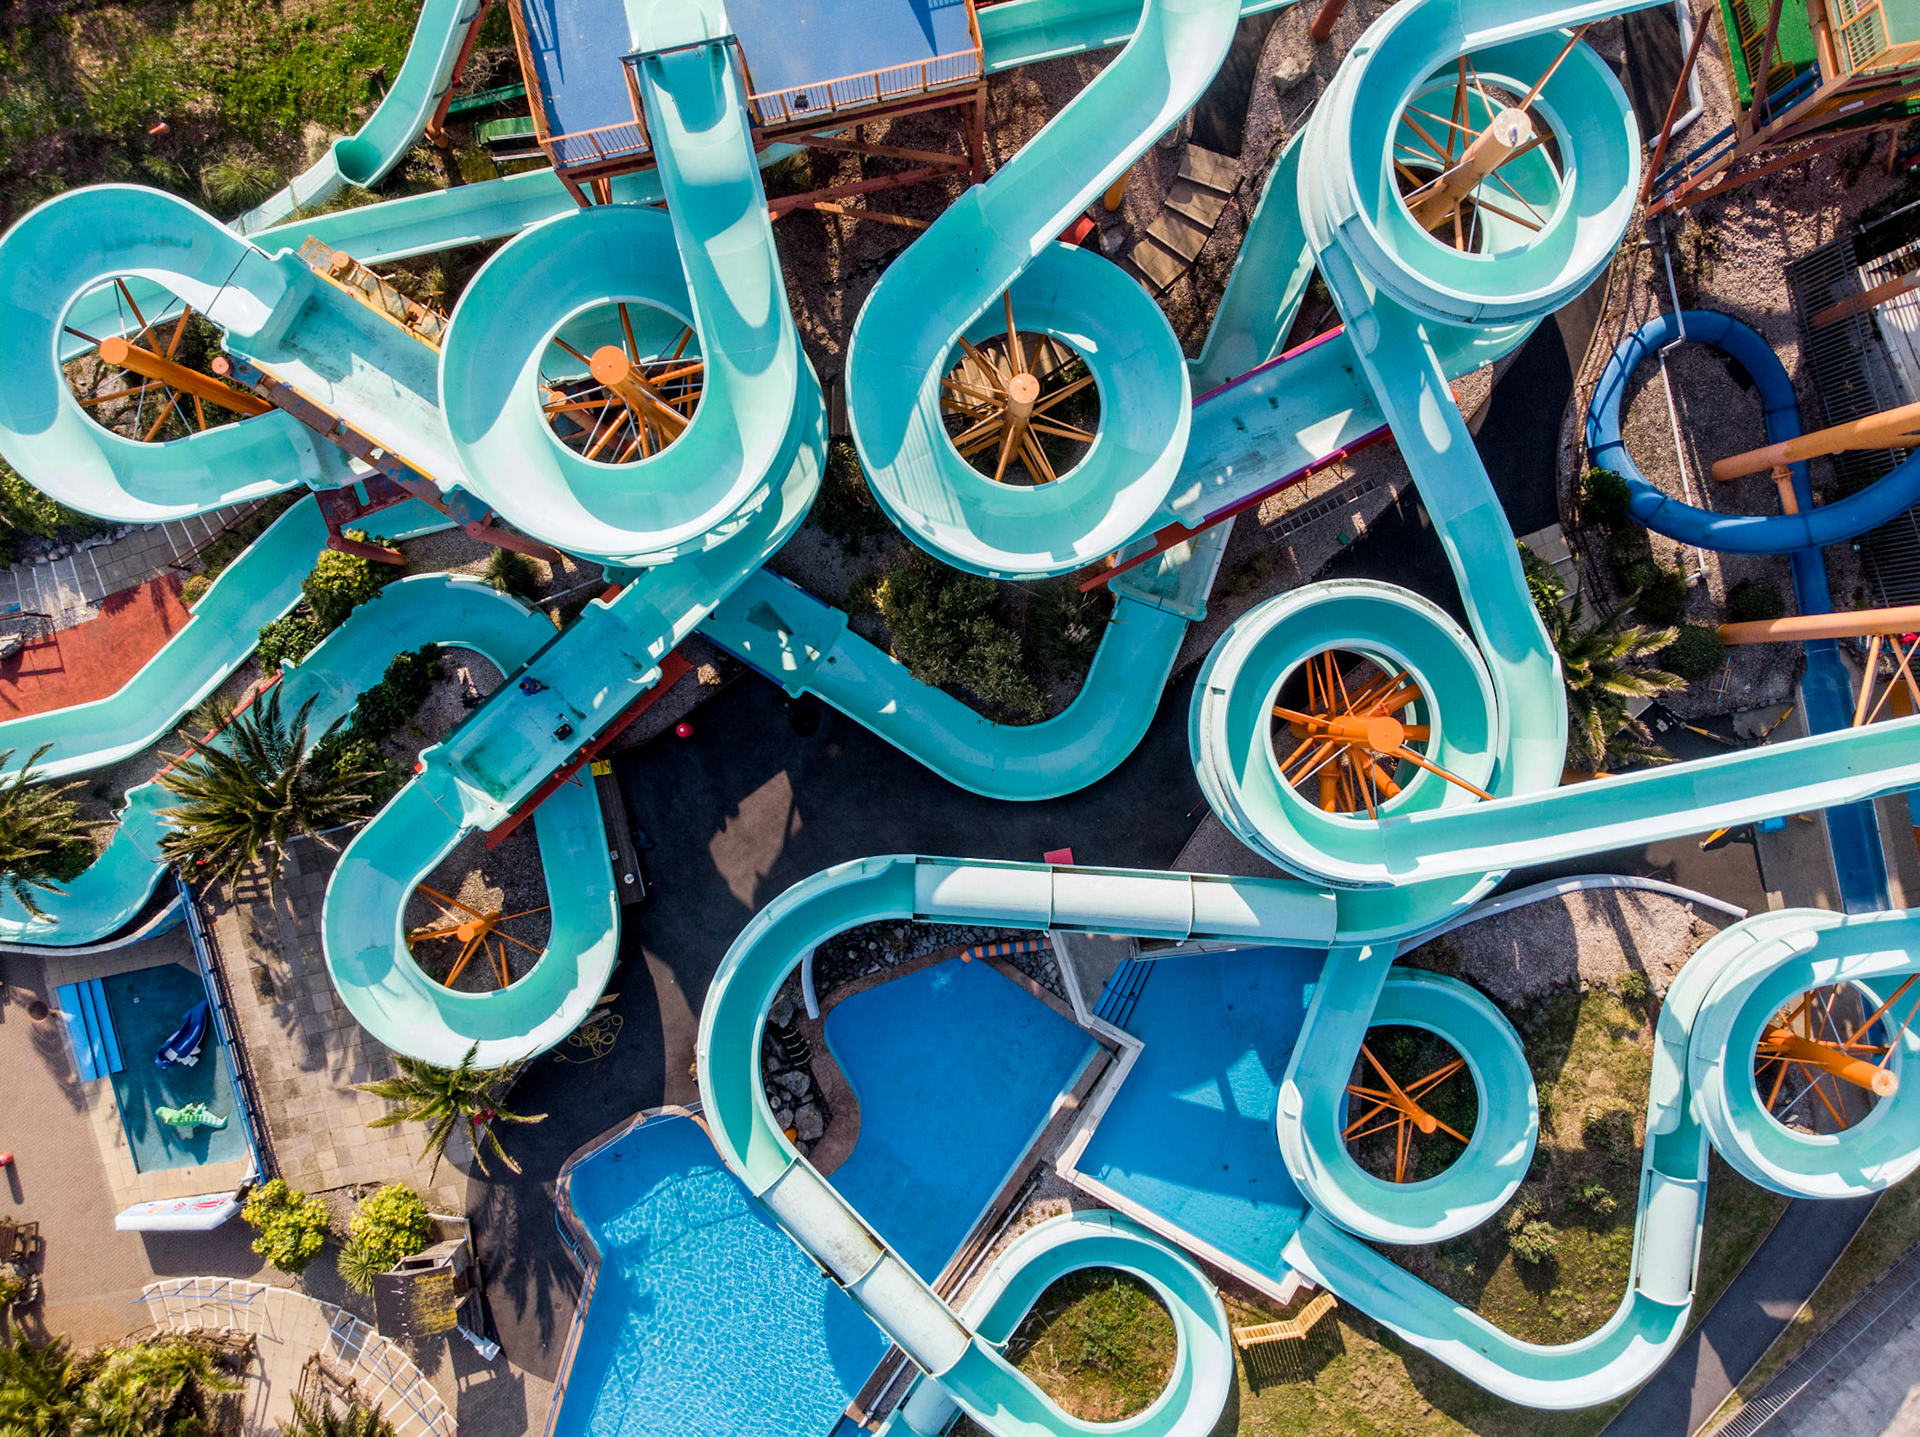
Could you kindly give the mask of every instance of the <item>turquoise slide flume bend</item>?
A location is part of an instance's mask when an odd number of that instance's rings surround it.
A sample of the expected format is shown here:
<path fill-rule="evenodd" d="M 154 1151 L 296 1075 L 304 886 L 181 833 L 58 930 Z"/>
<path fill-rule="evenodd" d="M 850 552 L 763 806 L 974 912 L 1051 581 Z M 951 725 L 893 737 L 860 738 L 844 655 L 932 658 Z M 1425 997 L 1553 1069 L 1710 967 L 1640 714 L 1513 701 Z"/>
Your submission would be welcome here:
<path fill-rule="evenodd" d="M 683 440 L 641 465 L 697 481 L 673 456 L 681 451 L 718 460 L 740 509 L 681 556 L 634 576 L 614 595 L 593 600 L 581 617 L 526 662 L 512 684 L 505 685 L 450 738 L 422 754 L 416 778 L 343 852 L 329 884 L 322 922 L 330 974 L 354 1018 L 394 1049 L 432 1063 L 453 1064 L 475 1040 L 489 1066 L 525 1059 L 559 1041 L 586 1013 L 575 1004 L 590 986 L 571 977 L 613 957 L 612 932 L 587 923 L 563 933 L 557 920 L 544 965 L 566 952 L 564 1006 L 530 977 L 500 992 L 486 1014 L 438 991 L 414 966 L 405 943 L 405 908 L 415 885 L 472 829 L 496 827 L 660 679 L 660 662 L 724 596 L 761 565 L 797 528 L 818 490 L 825 450 L 824 413 L 812 370 L 799 353 L 733 68 L 723 43 L 724 19 L 695 7 L 659 6 L 636 17 L 636 46 L 664 50 L 638 66 L 663 186 L 685 254 L 691 318 L 703 335 L 753 336 L 746 352 L 733 355 L 725 400 L 709 395 L 700 412 L 713 414 L 710 442 Z M 575 885 L 612 917 L 613 898 L 604 845 L 579 876 L 548 869 L 548 885 Z M 626 231 L 590 212 L 554 222 L 552 233 L 581 225 L 591 251 Z M 509 245 L 491 262 L 512 273 L 516 245 L 543 253 L 548 231 L 534 230 Z M 454 361 L 461 324 L 477 322 L 463 309 L 449 330 L 447 358 Z M 628 535 L 642 549 L 656 536 L 635 530 Z"/>
<path fill-rule="evenodd" d="M 1027 1437 L 1100 1430 L 1067 1415 L 942 1301 L 799 1153 L 778 1127 L 762 1090 L 759 1056 L 763 1023 L 774 997 L 807 950 L 849 927 L 886 918 L 1074 931 L 1126 931 L 1150 936 L 1248 939 L 1284 934 L 1298 946 L 1326 946 L 1332 939 L 1337 915 L 1332 895 L 1283 880 L 1252 880 L 894 855 L 832 867 L 790 888 L 753 916 L 724 957 L 703 1004 L 696 1053 L 704 1116 L 721 1157 L 789 1234 L 817 1259 L 897 1344 L 965 1410 L 999 1437 Z M 1201 1437 L 1219 1419 L 1219 1405 L 1199 1402 L 1183 1411 L 1157 1407 L 1139 1437 Z M 1205 1354 L 1183 1350 L 1180 1362 L 1203 1362 Z"/>
<path fill-rule="evenodd" d="M 887 271 L 864 304 L 850 343 L 847 378 L 849 421 L 872 489 L 886 511 L 914 540 L 950 565 L 1005 578 L 1063 573 L 1084 566 L 1130 541 L 1157 512 L 1173 480 L 1187 439 L 1189 388 L 1184 357 L 1164 315 L 1133 280 L 1101 258 L 1054 242 L 1057 233 L 1197 100 L 1225 56 L 1239 15 L 1234 0 L 1148 0 L 1128 47 L 986 183 L 967 190 Z M 1009 289 L 1016 324 L 1060 337 L 1086 361 L 1101 399 L 1097 436 L 1078 465 L 1056 482 L 1031 486 L 998 483 L 963 460 L 944 428 L 942 381 L 962 335 L 975 343 L 1006 331 L 1000 300 Z"/>
<path fill-rule="evenodd" d="M 309 497 L 292 506 L 227 567 L 193 607 L 191 620 L 116 693 L 92 702 L 0 723 L 0 748 L 13 750 L 13 772 L 43 743 L 53 748 L 34 770 L 43 779 L 61 778 L 114 764 L 159 740 L 253 652 L 258 629 L 286 614 L 301 598 L 303 580 L 326 544 L 327 532 L 316 501 Z M 450 526 L 450 521 L 412 499 L 380 516 L 381 534 L 388 539 L 403 539 Z"/>
<path fill-rule="evenodd" d="M 514 646 L 552 633 L 548 621 L 476 580 L 432 574 L 399 580 L 359 607 L 282 680 L 280 704 L 288 717 L 311 698 L 310 733 L 351 712 L 361 690 L 375 682 L 396 650 L 435 642 L 466 647 L 511 660 Z M 63 947 L 95 942 L 113 933 L 136 915 L 166 870 L 159 846 L 166 825 L 158 812 L 175 801 L 157 782 L 131 789 L 117 829 L 101 856 L 60 893 L 41 894 L 37 900 L 53 922 L 34 919 L 11 900 L 0 900 L 0 940 Z"/>

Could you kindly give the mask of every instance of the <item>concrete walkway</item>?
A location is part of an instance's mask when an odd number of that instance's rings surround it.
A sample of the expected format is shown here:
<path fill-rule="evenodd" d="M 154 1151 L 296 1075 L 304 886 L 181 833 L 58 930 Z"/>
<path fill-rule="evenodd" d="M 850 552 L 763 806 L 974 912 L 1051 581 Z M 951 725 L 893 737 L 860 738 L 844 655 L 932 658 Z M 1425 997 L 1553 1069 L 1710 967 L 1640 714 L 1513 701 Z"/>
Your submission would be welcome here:
<path fill-rule="evenodd" d="M 136 527 L 118 538 L 102 543 L 86 543 L 55 559 L 0 569 L 0 616 L 14 608 L 50 616 L 57 630 L 97 617 L 102 599 L 159 576 L 173 573 L 228 526 L 260 506 L 258 501 L 229 507 L 184 520 Z"/>

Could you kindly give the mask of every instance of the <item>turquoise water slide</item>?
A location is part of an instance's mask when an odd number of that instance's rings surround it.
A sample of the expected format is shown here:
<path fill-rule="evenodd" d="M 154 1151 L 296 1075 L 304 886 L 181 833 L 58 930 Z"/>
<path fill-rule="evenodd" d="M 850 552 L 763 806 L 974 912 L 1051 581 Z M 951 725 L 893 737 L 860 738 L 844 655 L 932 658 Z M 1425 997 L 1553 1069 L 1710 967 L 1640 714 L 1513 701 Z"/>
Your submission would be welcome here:
<path fill-rule="evenodd" d="M 551 635 L 550 622 L 476 580 L 443 575 L 403 578 L 360 607 L 282 680 L 281 710 L 288 716 L 312 698 L 312 733 L 350 712 L 362 689 L 375 682 L 395 652 L 433 642 L 469 647 L 511 663 L 518 651 Z M 10 900 L 0 901 L 0 940 L 64 947 L 96 942 L 132 920 L 166 871 L 159 844 L 165 825 L 158 812 L 175 801 L 157 782 L 130 789 L 116 832 L 98 859 L 59 893 L 46 894 L 38 900 L 51 922 L 32 917 Z M 240 656 L 252 649 L 251 631 L 233 637 Z M 595 809 L 593 845 L 606 861 Z"/>
<path fill-rule="evenodd" d="M 1152 519 L 1172 485 L 1187 438 L 1190 393 L 1183 354 L 1162 312 L 1130 277 L 1099 257 L 1055 242 L 1055 236 L 1197 100 L 1227 52 L 1240 11 L 1233 0 L 1148 0 L 1128 47 L 985 184 L 968 189 L 886 272 L 862 309 L 850 343 L 847 373 L 849 419 L 871 487 L 885 510 L 918 544 L 955 566 L 1002 578 L 1057 574 L 1085 566 L 1134 537 Z M 1052 333 L 1080 355 L 1095 379 L 1101 405 L 1098 435 L 1076 467 L 1056 482 L 1028 487 L 999 483 L 972 468 L 949 442 L 943 422 L 941 385 L 962 337 L 977 343 L 1007 330 L 1000 299 L 1010 290 L 1014 319 L 1024 330 Z"/>
<path fill-rule="evenodd" d="M 421 976 L 404 947 L 404 908 L 415 885 L 471 830 L 497 826 L 660 679 L 659 664 L 721 598 L 757 569 L 796 529 L 818 489 L 825 444 L 821 396 L 792 324 L 720 10 L 637 2 L 632 12 L 639 82 L 686 278 L 684 301 L 712 371 L 693 426 L 670 448 L 614 472 L 622 485 L 656 507 L 622 512 L 630 524 L 668 511 L 676 493 L 704 506 L 713 530 L 687 538 L 670 512 L 659 529 L 617 528 L 590 506 L 618 503 L 612 489 L 548 463 L 562 448 L 548 433 L 488 427 L 496 400 L 502 424 L 538 417 L 538 391 L 523 361 L 584 307 L 612 298 L 675 300 L 674 291 L 624 292 L 638 270 L 613 254 L 627 247 L 660 263 L 670 259 L 666 226 L 638 210 L 589 210 L 532 230 L 502 250 L 470 287 L 448 330 L 444 359 L 451 394 L 484 385 L 495 345 L 512 345 L 514 384 L 488 390 L 489 404 L 455 408 L 451 432 L 481 470 L 545 475 L 546 526 L 575 538 L 592 523 L 632 551 L 676 555 L 594 602 L 447 741 L 422 753 L 419 774 L 346 848 L 330 880 L 322 926 L 331 976 L 354 1018 L 388 1046 L 435 1063 L 453 1063 L 476 1040 L 488 1065 L 524 1059 L 555 1043 L 581 1019 L 584 985 L 567 988 L 565 1005 L 534 974 L 474 1005 Z M 579 269 L 615 263 L 614 288 L 541 290 L 549 319 L 524 325 L 483 308 L 497 276 L 563 278 L 562 253 Z M 566 974 L 612 958 L 612 934 L 581 906 L 578 923 L 561 924 L 558 898 L 546 965 L 564 951 Z M 548 864 L 548 885 L 577 882 L 612 919 L 611 881 L 595 870 L 576 875 Z"/>
<path fill-rule="evenodd" d="M 13 770 L 44 743 L 53 746 L 34 771 L 45 779 L 61 778 L 117 763 L 164 737 L 174 724 L 209 694 L 253 652 L 257 630 L 287 613 L 301 598 L 301 585 L 328 537 L 315 500 L 305 499 L 288 510 L 227 567 L 195 605 L 189 622 L 116 693 L 92 702 L 0 723 L 0 749 L 14 750 Z M 417 501 L 410 501 L 381 515 L 381 536 L 400 540 L 447 527 L 449 522 Z"/>

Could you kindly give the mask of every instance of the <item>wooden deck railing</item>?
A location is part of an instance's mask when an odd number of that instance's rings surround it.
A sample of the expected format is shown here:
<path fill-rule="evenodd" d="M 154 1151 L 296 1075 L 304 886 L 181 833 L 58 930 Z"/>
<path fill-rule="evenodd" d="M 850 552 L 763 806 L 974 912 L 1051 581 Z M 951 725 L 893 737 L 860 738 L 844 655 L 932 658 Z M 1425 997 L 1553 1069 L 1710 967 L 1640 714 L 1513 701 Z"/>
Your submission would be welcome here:
<path fill-rule="evenodd" d="M 983 58 L 977 47 L 845 77 L 752 94 L 749 101 L 755 123 L 764 126 L 791 124 L 978 80 L 983 72 Z"/>
<path fill-rule="evenodd" d="M 593 165 L 647 153 L 650 148 L 646 134 L 640 125 L 632 120 L 548 137 L 545 146 L 556 168 L 564 169 Z"/>

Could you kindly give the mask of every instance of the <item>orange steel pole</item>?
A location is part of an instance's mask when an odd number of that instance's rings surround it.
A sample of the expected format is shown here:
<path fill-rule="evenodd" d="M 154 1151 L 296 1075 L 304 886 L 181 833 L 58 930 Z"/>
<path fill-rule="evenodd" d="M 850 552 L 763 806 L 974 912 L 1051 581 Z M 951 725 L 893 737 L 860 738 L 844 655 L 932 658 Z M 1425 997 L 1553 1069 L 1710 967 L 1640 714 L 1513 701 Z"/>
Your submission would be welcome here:
<path fill-rule="evenodd" d="M 1920 267 L 1884 282 L 1860 294 L 1838 302 L 1814 314 L 1808 322 L 1810 328 L 1818 329 L 1853 315 L 1869 310 L 1920 287 Z"/>
<path fill-rule="evenodd" d="M 102 361 L 250 417 L 268 412 L 274 406 L 258 396 L 229 386 L 115 335 L 103 340 L 98 351 Z"/>
<path fill-rule="evenodd" d="M 1782 1058 L 1807 1064 L 1884 1098 L 1892 1096 L 1899 1090 L 1899 1076 L 1890 1069 L 1880 1067 L 1847 1053 L 1833 1045 L 1806 1038 L 1783 1028 L 1769 1030 L 1759 1045 L 1760 1056 Z"/>
<path fill-rule="evenodd" d="M 1310 28 L 1310 36 L 1316 44 L 1325 44 L 1330 38 L 1333 30 L 1345 7 L 1346 0 L 1325 0 Z"/>
<path fill-rule="evenodd" d="M 1521 147 L 1534 138 L 1535 130 L 1529 113 L 1517 106 L 1501 110 L 1469 145 L 1459 162 L 1422 192 L 1409 197 L 1413 217 L 1426 229 L 1436 228 L 1450 219 L 1455 206 Z"/>
<path fill-rule="evenodd" d="M 1920 632 L 1920 606 L 1902 606 L 1881 609 L 1811 615 L 1790 616 L 1774 619 L 1723 624 L 1717 629 L 1722 642 L 1728 644 L 1797 641 Z"/>
<path fill-rule="evenodd" d="M 1856 448 L 1920 447 L 1920 404 L 1910 404 L 1716 461 L 1711 470 L 1714 479 L 1723 481 L 1769 470 L 1782 465 Z"/>

